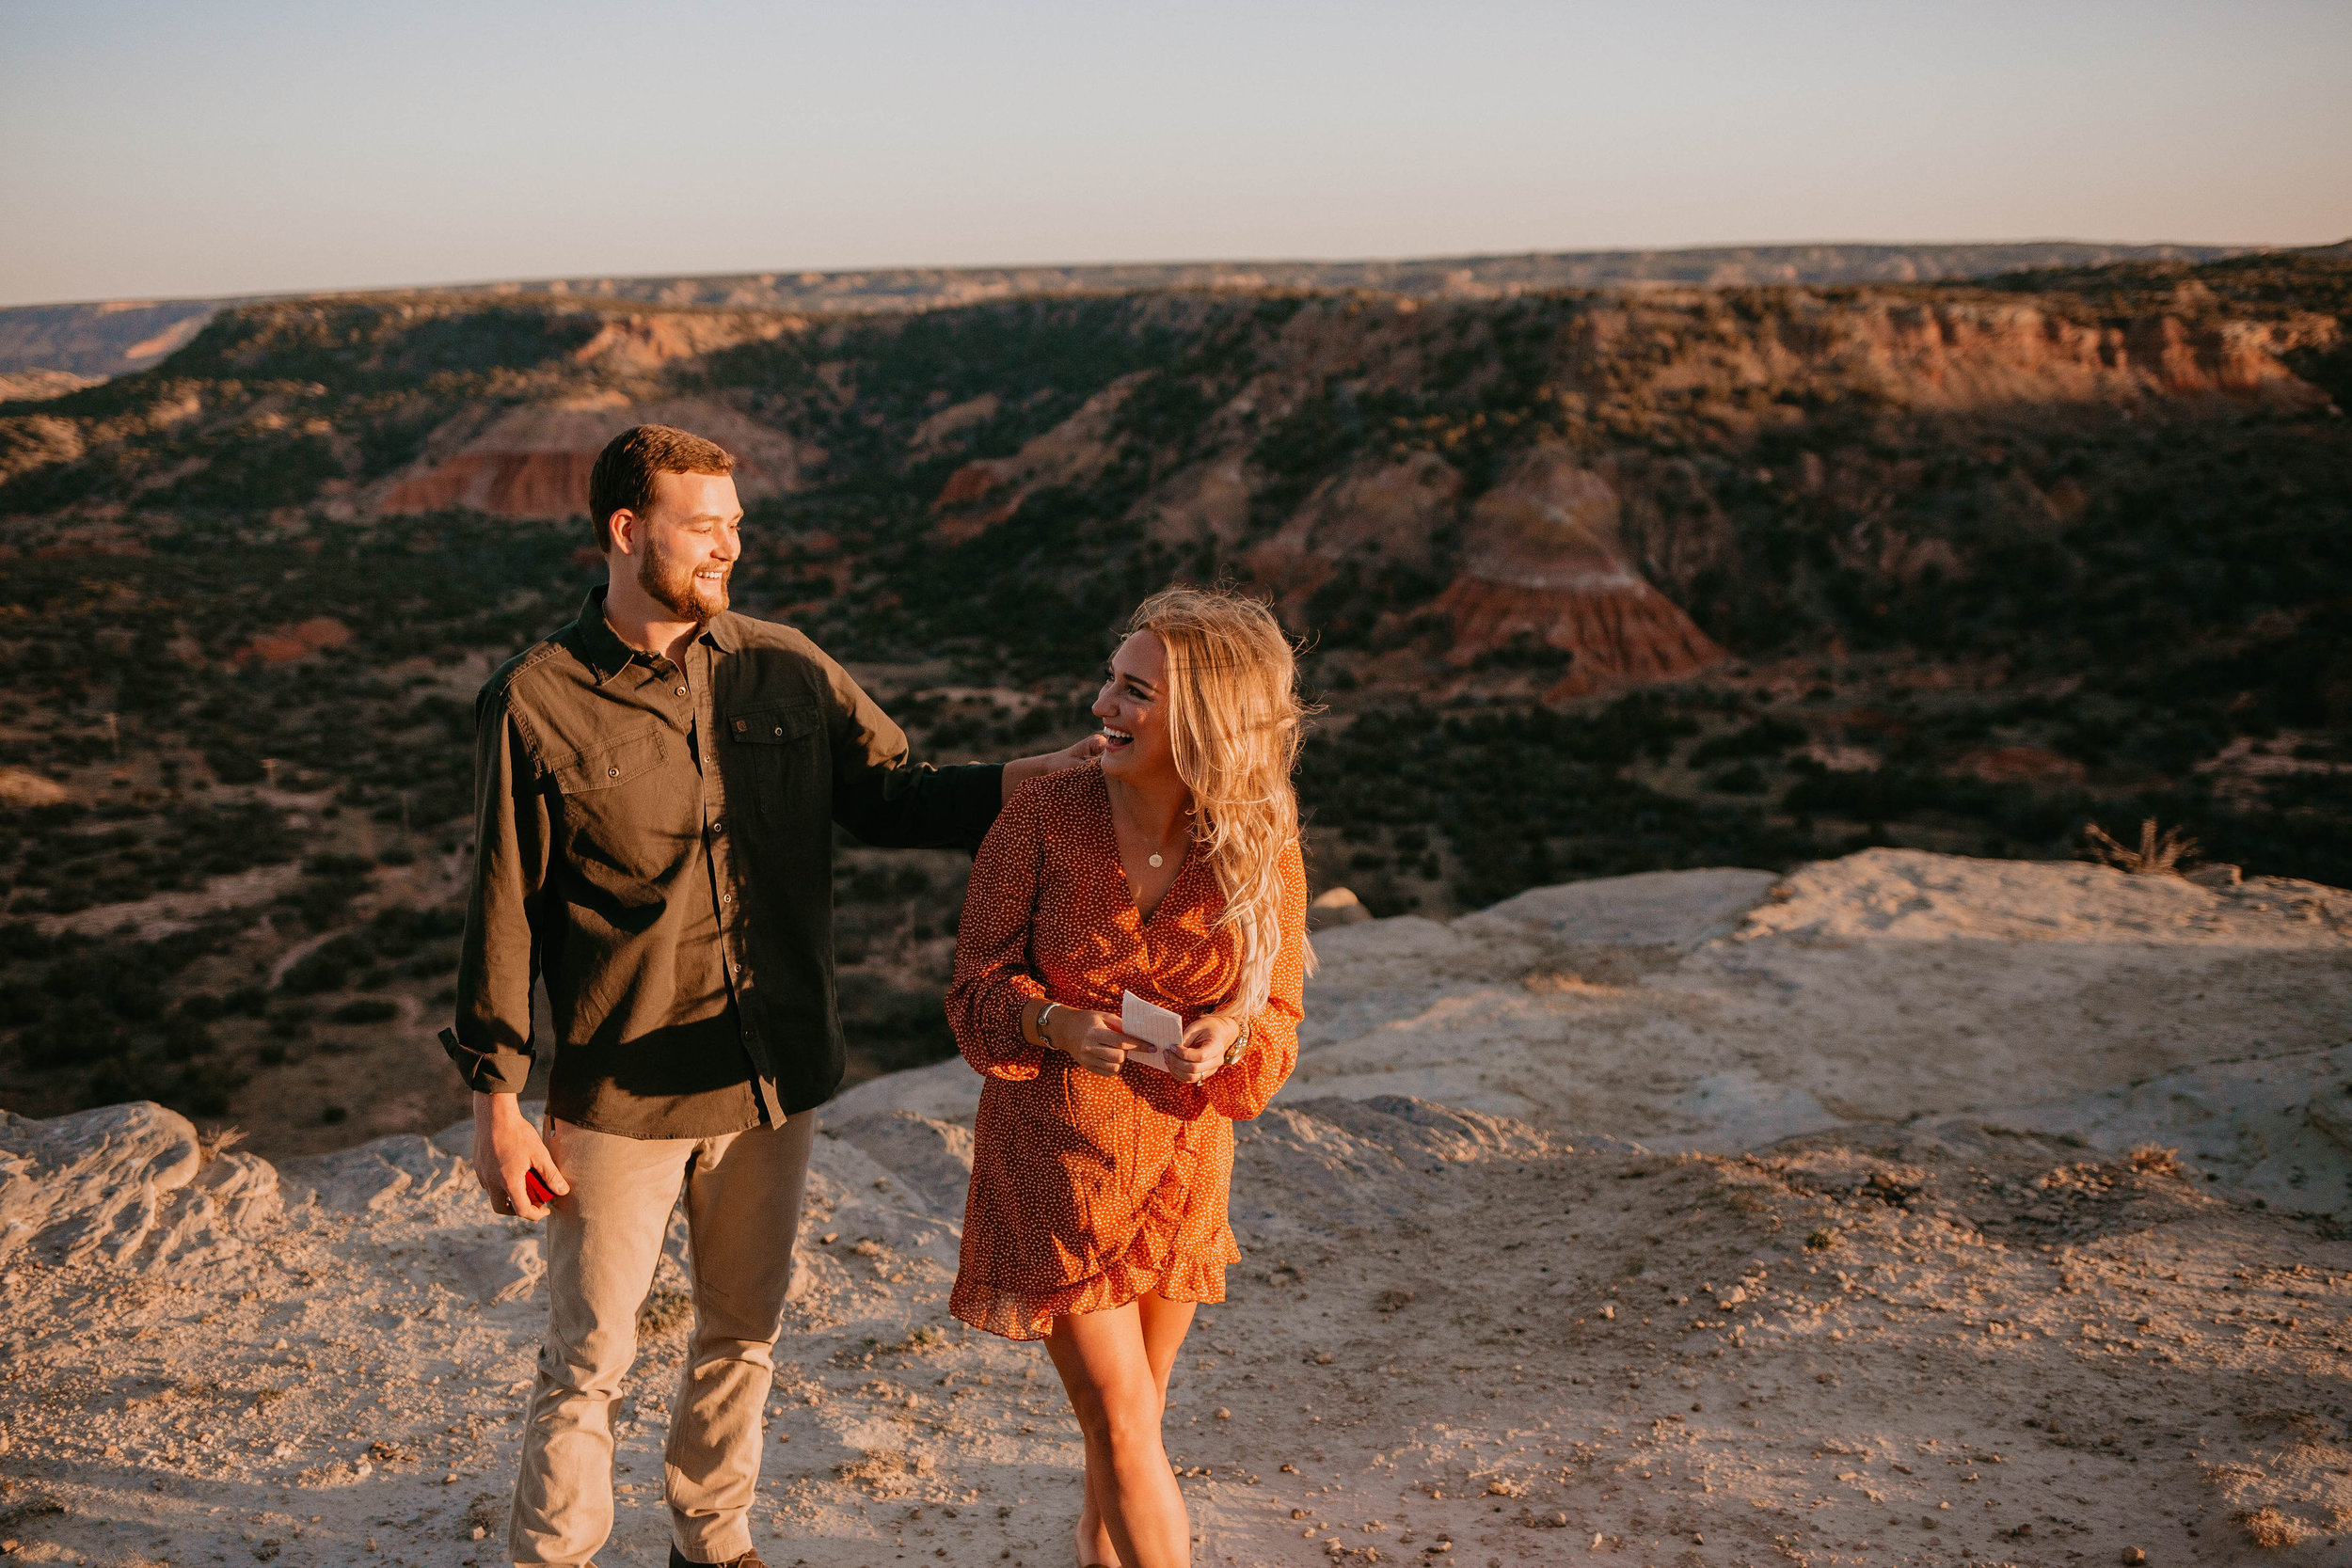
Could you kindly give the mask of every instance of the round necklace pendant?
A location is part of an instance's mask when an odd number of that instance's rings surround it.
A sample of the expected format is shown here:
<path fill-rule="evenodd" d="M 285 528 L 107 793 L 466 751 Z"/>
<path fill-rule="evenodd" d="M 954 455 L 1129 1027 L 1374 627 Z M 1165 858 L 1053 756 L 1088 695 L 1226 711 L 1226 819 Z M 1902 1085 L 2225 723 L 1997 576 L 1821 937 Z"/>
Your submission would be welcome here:
<path fill-rule="evenodd" d="M 1149 864 L 1153 868 L 1159 868 L 1163 863 L 1162 855 L 1153 852 L 1149 858 Z"/>

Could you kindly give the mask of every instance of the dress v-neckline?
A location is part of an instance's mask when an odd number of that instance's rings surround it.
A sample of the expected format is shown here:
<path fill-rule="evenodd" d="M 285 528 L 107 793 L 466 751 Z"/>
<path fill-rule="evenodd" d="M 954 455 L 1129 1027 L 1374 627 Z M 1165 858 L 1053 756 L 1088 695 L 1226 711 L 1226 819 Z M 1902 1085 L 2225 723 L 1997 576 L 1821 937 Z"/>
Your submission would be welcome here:
<path fill-rule="evenodd" d="M 1098 773 L 1097 778 L 1103 788 L 1104 813 L 1102 822 L 1108 843 L 1109 853 L 1130 907 L 1136 913 L 1138 931 L 1148 928 L 1152 920 L 1191 869 L 1194 863 L 1193 847 L 1189 833 L 1185 836 L 1177 867 L 1148 910 L 1143 907 L 1120 853 L 1117 834 L 1117 824 L 1107 787 L 1108 781 Z"/>

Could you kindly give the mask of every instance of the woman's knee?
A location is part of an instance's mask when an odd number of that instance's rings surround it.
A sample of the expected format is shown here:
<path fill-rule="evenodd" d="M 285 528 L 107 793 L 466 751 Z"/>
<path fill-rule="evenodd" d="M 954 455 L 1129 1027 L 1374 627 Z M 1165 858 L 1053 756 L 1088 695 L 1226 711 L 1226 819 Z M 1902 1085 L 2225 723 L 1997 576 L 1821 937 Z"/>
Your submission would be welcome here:
<path fill-rule="evenodd" d="M 1136 1458 L 1151 1458 L 1162 1452 L 1162 1432 L 1158 1402 L 1149 1388 L 1136 1390 L 1126 1398 L 1106 1403 L 1100 1413 L 1100 1440 L 1107 1446 L 1115 1461 Z"/>

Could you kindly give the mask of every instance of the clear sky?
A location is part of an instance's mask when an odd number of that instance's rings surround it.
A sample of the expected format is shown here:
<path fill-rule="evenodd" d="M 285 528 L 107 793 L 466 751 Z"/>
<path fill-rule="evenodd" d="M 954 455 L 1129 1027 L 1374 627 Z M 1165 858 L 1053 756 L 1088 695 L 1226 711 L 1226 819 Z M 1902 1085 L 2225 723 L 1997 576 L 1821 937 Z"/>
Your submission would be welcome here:
<path fill-rule="evenodd" d="M 1622 0 L 1622 4 L 1273 0 L 1156 5 L 1049 0 L 755 0 L 207 3 L 203 0 L 0 0 L 0 304 L 577 276 L 1203 258 L 1350 258 L 1813 240 L 2083 239 L 2306 245 L 2352 236 L 2352 5 L 2344 0 Z"/>

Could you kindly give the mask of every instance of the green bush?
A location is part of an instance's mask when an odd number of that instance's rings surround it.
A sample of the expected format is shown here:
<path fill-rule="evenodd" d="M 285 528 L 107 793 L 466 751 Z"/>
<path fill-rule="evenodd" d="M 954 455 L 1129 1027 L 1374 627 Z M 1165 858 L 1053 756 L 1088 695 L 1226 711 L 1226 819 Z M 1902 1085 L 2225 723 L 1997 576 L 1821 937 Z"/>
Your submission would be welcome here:
<path fill-rule="evenodd" d="M 294 995 L 311 995 L 342 988 L 355 970 L 372 960 L 373 949 L 363 938 L 348 933 L 327 941 L 290 967 L 280 983 L 280 990 Z"/>
<path fill-rule="evenodd" d="M 1710 737 L 1694 746 L 1687 760 L 1692 768 L 1703 768 L 1717 762 L 1751 758 L 1777 757 L 1805 741 L 1808 736 L 1803 726 L 1783 719 L 1767 717 L 1728 734 Z"/>

